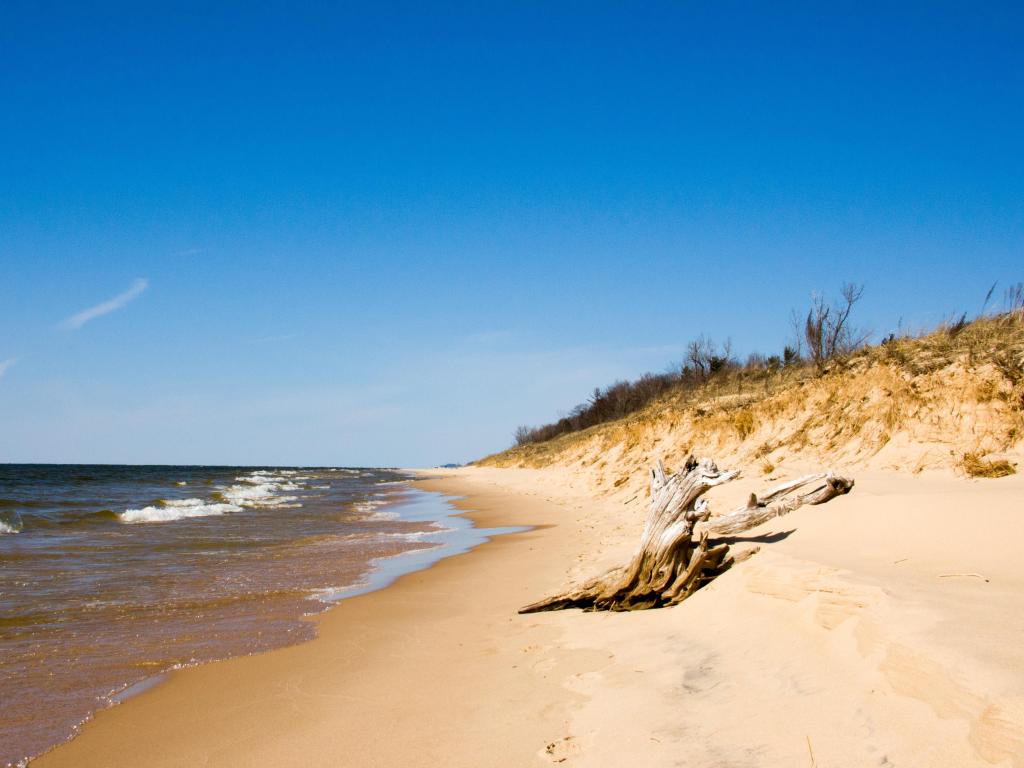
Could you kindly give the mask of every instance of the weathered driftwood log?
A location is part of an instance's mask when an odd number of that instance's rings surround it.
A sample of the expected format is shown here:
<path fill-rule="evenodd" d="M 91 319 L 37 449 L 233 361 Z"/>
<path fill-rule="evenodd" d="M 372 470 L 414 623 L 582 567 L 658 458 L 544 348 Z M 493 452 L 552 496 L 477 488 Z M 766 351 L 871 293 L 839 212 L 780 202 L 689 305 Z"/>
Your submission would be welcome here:
<path fill-rule="evenodd" d="M 734 534 L 747 530 L 775 517 L 784 515 L 806 504 L 813 505 L 824 503 L 837 496 L 849 492 L 854 483 L 852 479 L 838 476 L 831 472 L 824 472 L 805 476 L 783 484 L 768 492 L 760 500 L 755 494 L 751 494 L 746 507 L 710 521 L 707 525 L 707 529 L 711 534 L 724 535 Z M 815 484 L 812 490 L 790 498 L 783 498 L 796 490 L 813 483 Z"/>
<path fill-rule="evenodd" d="M 681 471 L 668 477 L 660 460 L 651 473 L 651 501 L 648 515 L 637 552 L 627 566 L 614 569 L 571 590 L 523 607 L 519 613 L 527 613 L 576 607 L 593 610 L 634 610 L 677 604 L 691 595 L 703 584 L 735 563 L 737 558 L 729 557 L 729 543 L 710 544 L 710 537 L 742 532 L 772 518 L 784 515 L 805 504 L 820 504 L 849 491 L 854 481 L 829 472 L 810 475 L 783 484 L 765 494 L 760 500 L 753 493 L 745 507 L 711 520 L 709 505 L 701 496 L 711 488 L 734 479 L 740 471 L 720 471 L 711 459 L 697 460 L 690 456 Z M 795 490 L 814 484 L 810 491 L 790 497 Z"/>

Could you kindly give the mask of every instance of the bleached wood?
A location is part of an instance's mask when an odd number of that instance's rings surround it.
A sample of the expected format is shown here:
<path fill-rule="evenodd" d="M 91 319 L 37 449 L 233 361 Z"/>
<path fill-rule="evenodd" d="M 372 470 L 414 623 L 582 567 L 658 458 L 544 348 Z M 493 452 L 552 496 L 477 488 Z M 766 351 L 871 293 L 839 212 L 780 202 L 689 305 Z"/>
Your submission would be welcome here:
<path fill-rule="evenodd" d="M 702 495 L 711 488 L 736 479 L 740 471 L 722 471 L 709 459 L 698 460 L 690 455 L 680 472 L 668 475 L 660 459 L 651 470 L 651 497 L 649 511 L 637 550 L 627 566 L 615 568 L 568 591 L 523 607 L 521 613 L 578 607 L 593 610 L 633 610 L 677 604 L 691 595 L 706 581 L 758 550 L 747 550 L 730 558 L 728 543 L 710 544 L 710 536 L 737 533 L 755 526 L 771 518 L 786 514 L 805 504 L 819 504 L 849 491 L 854 481 L 830 473 L 818 473 L 787 482 L 767 492 L 761 501 L 752 493 L 746 507 L 710 521 L 710 507 Z M 787 494 L 813 483 L 816 487 L 805 493 L 786 500 Z"/>
<path fill-rule="evenodd" d="M 839 495 L 846 494 L 852 487 L 855 481 L 829 472 L 810 475 L 784 484 L 769 492 L 760 500 L 752 493 L 747 506 L 724 516 L 713 519 L 707 525 L 707 529 L 711 534 L 726 535 L 738 533 L 754 527 L 773 518 L 787 514 L 806 504 L 821 504 Z M 817 483 L 812 490 L 795 497 L 772 503 L 775 499 L 779 499 L 797 489 L 811 483 Z"/>

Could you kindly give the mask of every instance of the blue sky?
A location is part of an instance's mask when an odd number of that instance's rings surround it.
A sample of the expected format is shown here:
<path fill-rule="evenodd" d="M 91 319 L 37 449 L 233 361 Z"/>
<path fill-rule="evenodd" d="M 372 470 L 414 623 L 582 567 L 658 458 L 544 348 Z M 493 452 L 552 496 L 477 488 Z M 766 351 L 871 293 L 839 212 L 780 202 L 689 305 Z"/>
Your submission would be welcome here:
<path fill-rule="evenodd" d="M 789 311 L 848 279 L 867 285 L 858 320 L 877 331 L 933 325 L 949 313 L 978 310 L 990 285 L 1024 280 L 1024 54 L 1024 13 L 1014 4 L 768 3 L 184 4 L 4 2 L 0 18 L 0 461 L 423 464 L 470 459 L 508 445 L 514 426 L 549 421 L 613 379 L 665 369 L 699 333 L 732 340 L 737 353 L 778 351 L 787 340 Z"/>

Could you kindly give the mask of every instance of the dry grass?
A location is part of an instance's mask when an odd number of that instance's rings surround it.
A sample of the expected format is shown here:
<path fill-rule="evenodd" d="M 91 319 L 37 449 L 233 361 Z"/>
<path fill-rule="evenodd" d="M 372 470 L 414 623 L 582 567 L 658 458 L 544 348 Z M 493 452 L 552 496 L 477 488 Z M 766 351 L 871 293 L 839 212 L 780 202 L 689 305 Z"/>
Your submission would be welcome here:
<path fill-rule="evenodd" d="M 1016 467 L 1006 459 L 987 460 L 975 453 L 965 453 L 960 461 L 960 467 L 968 476 L 976 478 L 998 478 L 1016 474 Z"/>
<path fill-rule="evenodd" d="M 747 409 L 743 409 L 733 414 L 732 421 L 733 426 L 742 441 L 745 439 L 754 431 L 754 416 L 751 410 Z"/>
<path fill-rule="evenodd" d="M 948 325 L 923 337 L 894 339 L 830 363 L 822 373 L 796 366 L 771 371 L 755 381 L 744 371 L 714 379 L 700 387 L 670 392 L 633 415 L 540 443 L 528 444 L 485 458 L 479 463 L 503 466 L 575 465 L 615 452 L 611 464 L 619 467 L 616 477 L 645 464 L 653 451 L 670 460 L 691 448 L 719 456 L 732 452 L 744 460 L 775 464 L 768 456 L 780 448 L 793 457 L 863 462 L 881 453 L 894 443 L 907 454 L 901 464 L 917 468 L 953 466 L 976 477 L 1015 471 L 1012 465 L 979 459 L 987 454 L 1012 452 L 1024 436 L 1024 319 L 1019 313 Z M 959 458 L 964 444 L 974 446 L 972 455 L 985 466 L 971 465 L 984 474 L 972 474 Z"/>
<path fill-rule="evenodd" d="M 982 379 L 977 384 L 975 388 L 975 398 L 978 403 L 986 403 L 995 399 L 1000 394 L 998 382 L 991 379 Z"/>

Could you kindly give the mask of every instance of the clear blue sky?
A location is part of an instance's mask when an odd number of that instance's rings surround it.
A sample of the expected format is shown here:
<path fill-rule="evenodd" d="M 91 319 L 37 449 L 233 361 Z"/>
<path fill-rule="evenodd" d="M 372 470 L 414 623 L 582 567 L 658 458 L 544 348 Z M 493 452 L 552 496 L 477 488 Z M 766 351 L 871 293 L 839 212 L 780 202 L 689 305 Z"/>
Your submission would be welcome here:
<path fill-rule="evenodd" d="M 737 352 L 777 352 L 787 340 L 789 310 L 849 279 L 867 284 L 858 321 L 878 331 L 933 324 L 951 312 L 977 312 L 991 283 L 1024 280 L 1024 13 L 1017 3 L 594 3 L 75 3 L 0 3 L 0 461 L 424 464 L 470 459 L 508 445 L 514 426 L 548 421 L 615 378 L 666 368 L 697 333 L 732 339 Z"/>

